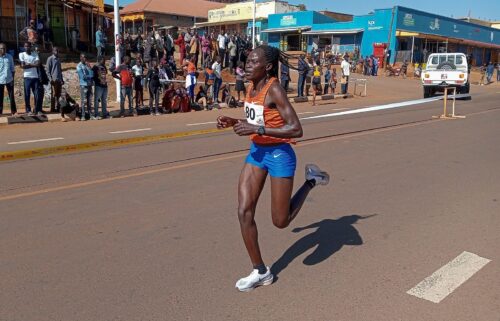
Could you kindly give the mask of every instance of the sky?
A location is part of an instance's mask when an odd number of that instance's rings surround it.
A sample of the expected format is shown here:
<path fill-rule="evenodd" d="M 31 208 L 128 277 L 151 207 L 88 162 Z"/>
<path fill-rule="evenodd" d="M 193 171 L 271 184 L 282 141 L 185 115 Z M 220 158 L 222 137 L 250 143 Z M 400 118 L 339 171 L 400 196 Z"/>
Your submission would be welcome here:
<path fill-rule="evenodd" d="M 372 1 L 362 0 L 346 0 L 342 1 L 332 0 L 287 0 L 291 4 L 305 4 L 308 10 L 326 10 L 357 15 L 367 14 L 374 9 L 390 8 L 397 5 L 434 13 L 445 16 L 457 18 L 468 16 L 469 10 L 471 13 L 471 17 L 489 20 L 500 21 L 500 0 L 441 0 L 401 0 L 397 1 L 383 0 L 376 0 Z M 120 7 L 136 1 L 137 0 L 119 0 Z M 106 3 L 112 4 L 114 0 L 105 0 Z"/>

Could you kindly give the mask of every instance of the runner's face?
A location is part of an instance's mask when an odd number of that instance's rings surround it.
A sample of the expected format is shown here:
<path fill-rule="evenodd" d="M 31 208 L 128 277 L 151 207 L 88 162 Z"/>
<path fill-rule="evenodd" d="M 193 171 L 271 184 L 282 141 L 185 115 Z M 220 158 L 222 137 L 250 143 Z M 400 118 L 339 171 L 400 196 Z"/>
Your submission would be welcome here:
<path fill-rule="evenodd" d="M 5 45 L 1 44 L 3 45 L 0 45 L 0 56 L 1 56 L 5 55 L 6 49 Z"/>
<path fill-rule="evenodd" d="M 254 50 L 249 54 L 246 66 L 245 74 L 247 79 L 253 81 L 257 81 L 266 77 L 267 73 L 266 68 L 266 64 L 264 56 L 262 50 Z"/>

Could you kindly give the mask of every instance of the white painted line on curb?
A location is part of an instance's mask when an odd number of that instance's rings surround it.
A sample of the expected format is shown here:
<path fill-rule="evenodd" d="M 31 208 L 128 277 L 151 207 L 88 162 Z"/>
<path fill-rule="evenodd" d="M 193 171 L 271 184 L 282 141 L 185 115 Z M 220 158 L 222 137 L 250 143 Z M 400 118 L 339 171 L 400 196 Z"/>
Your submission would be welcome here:
<path fill-rule="evenodd" d="M 435 303 L 440 302 L 485 266 L 490 260 L 469 252 L 464 252 L 438 270 L 411 289 L 406 293 Z"/>
<path fill-rule="evenodd" d="M 144 128 L 140 129 L 126 130 L 121 131 L 117 131 L 109 132 L 111 134 L 118 134 L 127 133 L 136 132 L 149 131 L 152 129 L 150 128 Z"/>
<path fill-rule="evenodd" d="M 308 114 L 313 114 L 316 112 L 310 111 L 306 112 L 297 113 L 297 115 Z"/>
<path fill-rule="evenodd" d="M 57 137 L 55 138 L 49 138 L 45 139 L 31 140 L 22 141 L 14 142 L 9 142 L 6 144 L 11 145 L 21 144 L 34 143 L 39 142 L 52 141 L 57 140 L 61 140 L 65 139 L 61 137 Z"/>
<path fill-rule="evenodd" d="M 434 98 L 429 98 L 409 101 L 389 104 L 385 105 L 375 106 L 346 111 L 340 112 L 321 115 L 308 117 L 304 118 L 301 118 L 301 120 L 315 119 L 320 118 L 332 117 L 348 115 L 353 114 L 362 113 L 381 110 L 388 109 L 399 108 L 413 105 L 422 104 L 430 102 L 437 101 L 443 99 L 442 97 L 432 97 Z"/>
<path fill-rule="evenodd" d="M 209 124 L 215 124 L 218 122 L 212 121 L 208 122 L 198 123 L 187 124 L 187 126 L 195 126 Z"/>

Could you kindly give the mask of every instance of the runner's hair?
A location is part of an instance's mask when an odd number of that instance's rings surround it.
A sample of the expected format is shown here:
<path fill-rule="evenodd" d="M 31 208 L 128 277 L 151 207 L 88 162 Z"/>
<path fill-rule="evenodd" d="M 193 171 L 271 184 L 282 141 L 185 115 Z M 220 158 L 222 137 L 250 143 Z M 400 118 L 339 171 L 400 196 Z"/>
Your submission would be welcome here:
<path fill-rule="evenodd" d="M 272 64 L 272 69 L 267 73 L 271 77 L 278 77 L 279 69 L 279 63 L 285 65 L 294 70 L 298 70 L 298 67 L 291 65 L 289 61 L 295 57 L 285 53 L 278 48 L 266 45 L 261 45 L 256 48 L 262 50 L 264 54 L 266 62 Z"/>

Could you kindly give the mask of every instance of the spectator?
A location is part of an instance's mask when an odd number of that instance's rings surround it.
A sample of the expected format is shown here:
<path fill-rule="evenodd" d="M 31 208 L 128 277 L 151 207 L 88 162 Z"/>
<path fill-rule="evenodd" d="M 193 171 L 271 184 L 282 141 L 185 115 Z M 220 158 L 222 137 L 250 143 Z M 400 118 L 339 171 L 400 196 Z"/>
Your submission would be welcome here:
<path fill-rule="evenodd" d="M 128 103 L 129 114 L 133 114 L 133 116 L 137 116 L 137 111 L 133 110 L 132 97 L 132 93 L 133 77 L 132 68 L 130 64 L 130 57 L 125 55 L 124 59 L 124 63 L 119 66 L 112 72 L 112 76 L 116 79 L 120 80 L 121 83 L 120 88 L 121 97 L 120 104 L 120 117 L 125 117 L 125 101 L 127 97 Z"/>
<path fill-rule="evenodd" d="M 332 75 L 331 70 L 331 65 L 327 65 L 324 77 L 325 82 L 324 87 L 323 93 L 324 95 L 328 94 L 331 82 Z"/>
<path fill-rule="evenodd" d="M 347 56 L 344 56 L 341 65 L 342 78 L 341 81 L 341 93 L 343 94 L 347 94 L 348 90 L 348 85 L 350 74 L 351 65 L 349 64 Z"/>
<path fill-rule="evenodd" d="M 496 67 L 497 71 L 497 82 L 500 82 L 500 63 L 497 63 Z"/>
<path fill-rule="evenodd" d="M 95 36 L 97 52 L 97 56 L 104 56 L 105 54 L 105 50 L 107 38 L 106 37 L 102 30 L 102 26 L 98 24 L 97 29 Z"/>
<path fill-rule="evenodd" d="M 211 44 L 211 61 L 215 61 L 217 56 L 219 56 L 219 52 L 218 39 L 216 38 L 214 33 L 213 32 L 210 36 Z"/>
<path fill-rule="evenodd" d="M 61 109 L 59 105 L 59 99 L 61 95 L 62 85 L 64 85 L 61 62 L 59 58 L 59 52 L 57 47 L 53 47 L 52 51 L 52 55 L 47 59 L 46 66 L 47 70 L 47 74 L 51 87 L 51 112 L 61 112 L 61 118 L 64 118 L 64 114 Z"/>
<path fill-rule="evenodd" d="M 199 54 L 200 48 L 200 44 L 199 39 L 197 33 L 196 33 L 192 36 L 190 44 L 190 54 L 192 58 L 191 60 L 194 64 L 196 70 L 198 66 Z"/>
<path fill-rule="evenodd" d="M 105 57 L 100 55 L 97 59 L 97 63 L 92 68 L 95 87 L 94 98 L 94 117 L 97 119 L 106 118 L 110 118 L 110 117 L 107 111 L 108 87 L 107 80 L 107 75 L 108 71 L 105 65 Z M 102 108 L 102 117 L 99 116 L 99 100 Z"/>
<path fill-rule="evenodd" d="M 220 60 L 221 68 L 227 67 L 224 64 L 226 49 L 226 39 L 225 35 L 221 33 L 217 38 L 218 44 L 218 48 Z"/>
<path fill-rule="evenodd" d="M 187 28 L 187 30 L 184 34 L 184 39 L 186 51 L 186 55 L 191 53 L 191 41 L 193 37 L 190 28 Z"/>
<path fill-rule="evenodd" d="M 288 65 L 286 64 L 281 63 L 280 66 L 281 66 L 280 71 L 280 77 L 281 85 L 285 91 L 286 92 L 288 91 L 289 87 L 290 77 L 290 73 Z"/>
<path fill-rule="evenodd" d="M 401 68 L 400 73 L 405 80 L 407 76 L 408 62 L 407 60 L 404 60 L 404 62 Z"/>
<path fill-rule="evenodd" d="M 87 113 L 90 114 L 92 106 L 91 102 L 92 92 L 92 88 L 93 72 L 87 60 L 86 54 L 82 53 L 80 56 L 80 62 L 77 66 L 77 71 L 79 78 L 80 89 L 81 101 L 81 110 L 80 121 L 85 121 Z M 92 114 L 91 119 L 94 120 L 96 119 Z"/>
<path fill-rule="evenodd" d="M 78 29 L 75 26 L 71 32 L 71 38 L 72 50 L 76 52 L 78 48 L 78 42 L 80 37 L 80 33 Z"/>
<path fill-rule="evenodd" d="M 205 66 L 205 62 L 210 59 L 211 53 L 211 48 L 210 50 L 211 45 L 211 41 L 210 36 L 206 35 L 203 35 L 201 42 L 202 50 L 202 62 L 203 66 Z"/>
<path fill-rule="evenodd" d="M 237 92 L 238 98 L 238 102 L 242 102 L 241 101 L 240 93 L 243 92 L 243 98 L 247 97 L 246 96 L 246 89 L 244 83 L 245 72 L 243 68 L 243 62 L 239 62 L 236 71 L 236 84 L 235 89 Z"/>
<path fill-rule="evenodd" d="M 314 63 L 312 57 L 308 57 L 307 63 L 308 65 L 308 71 L 306 75 L 306 96 L 309 96 L 309 92 L 312 82 L 313 75 L 314 71 Z"/>
<path fill-rule="evenodd" d="M 227 49 L 228 49 L 230 58 L 229 57 L 230 65 L 230 70 L 231 74 L 234 74 L 237 66 L 237 47 L 235 43 L 234 37 L 231 37 L 228 44 Z"/>
<path fill-rule="evenodd" d="M 219 95 L 219 91 L 222 84 L 221 64 L 221 56 L 217 57 L 215 62 L 212 66 L 212 70 L 213 70 L 215 76 L 214 87 L 214 102 L 217 103 L 219 102 L 218 97 Z"/>
<path fill-rule="evenodd" d="M 151 32 L 149 32 L 146 37 L 145 39 L 144 50 L 144 60 L 148 67 L 150 66 L 150 62 L 155 59 L 155 52 L 154 45 L 155 41 L 153 36 Z"/>
<path fill-rule="evenodd" d="M 298 79 L 298 97 L 304 97 L 304 86 L 306 79 L 307 74 L 308 74 L 309 67 L 306 61 L 305 60 L 305 55 L 301 54 L 299 58 L 298 65 L 299 78 Z"/>
<path fill-rule="evenodd" d="M 372 75 L 374 76 L 378 76 L 379 61 L 377 57 L 373 56 L 372 57 L 373 64 Z"/>
<path fill-rule="evenodd" d="M 61 114 L 63 115 L 61 121 L 66 122 L 67 120 L 68 119 L 64 117 L 65 113 L 70 114 L 76 109 L 78 110 L 79 106 L 77 102 L 65 91 L 67 90 L 62 90 L 61 96 L 60 97 L 58 103 L 61 109 Z"/>
<path fill-rule="evenodd" d="M 169 57 L 173 57 L 174 53 L 175 50 L 173 37 L 172 37 L 170 29 L 168 31 L 167 29 L 167 34 L 165 38 L 165 46 L 167 55 L 167 59 L 168 61 Z"/>
<path fill-rule="evenodd" d="M 209 110 L 208 105 L 208 98 L 207 93 L 203 87 L 203 86 L 199 85 L 199 90 L 197 94 L 195 99 L 197 104 L 201 105 L 204 109 Z"/>
<path fill-rule="evenodd" d="M 149 101 L 150 115 L 160 115 L 158 110 L 159 106 L 160 88 L 161 88 L 160 79 L 160 75 L 157 63 L 156 61 L 152 61 L 151 68 L 149 69 L 146 77 L 149 85 L 149 97 L 150 97 Z M 153 102 L 155 106 L 154 113 L 153 110 Z"/>
<path fill-rule="evenodd" d="M 315 65 L 313 71 L 312 83 L 313 91 L 313 104 L 311 105 L 315 106 L 316 104 L 316 97 L 319 92 L 321 94 L 322 89 L 321 86 L 321 82 L 322 70 L 321 66 L 317 65 Z"/>
<path fill-rule="evenodd" d="M 179 64 L 182 65 L 183 61 L 184 61 L 186 52 L 186 48 L 183 34 L 179 34 L 178 38 L 179 39 L 175 40 L 175 44 L 179 46 L 179 52 L 180 56 L 179 60 Z"/>
<path fill-rule="evenodd" d="M 25 40 L 27 40 L 33 47 L 38 41 L 38 36 L 37 31 L 35 26 L 35 22 L 34 20 L 30 20 L 30 22 L 28 26 L 23 29 L 20 33 L 21 38 Z"/>
<path fill-rule="evenodd" d="M 136 59 L 136 63 L 132 68 L 132 69 L 134 76 L 134 84 L 135 96 L 136 107 L 137 111 L 138 109 L 143 107 L 143 88 L 144 68 L 142 62 L 142 60 L 139 56 L 139 59 Z"/>
<path fill-rule="evenodd" d="M 492 82 L 492 79 L 494 72 L 495 67 L 493 63 L 490 61 L 487 67 L 487 82 L 488 84 Z"/>
<path fill-rule="evenodd" d="M 6 88 L 10 103 L 10 108 L 12 116 L 17 116 L 17 110 L 14 95 L 14 82 L 15 68 L 14 64 L 13 57 L 7 53 L 7 48 L 4 43 L 0 43 L 0 115 L 3 114 L 4 94 L 4 87 Z"/>
<path fill-rule="evenodd" d="M 44 18 L 43 20 L 39 14 L 38 17 L 36 27 L 37 34 L 39 42 L 41 42 L 42 46 L 42 48 L 46 49 L 45 45 L 44 30 L 45 32 L 44 22 Z"/>
<path fill-rule="evenodd" d="M 480 69 L 480 76 L 481 74 L 480 82 L 479 82 L 482 87 L 484 84 L 485 77 L 486 73 L 487 66 L 485 62 L 482 67 Z"/>
<path fill-rule="evenodd" d="M 32 45 L 30 42 L 26 42 L 24 45 L 25 52 L 19 53 L 19 60 L 21 64 L 21 67 L 24 71 L 23 75 L 24 81 L 24 96 L 26 108 L 28 115 L 32 116 L 30 101 L 30 93 L 33 92 L 35 103 L 35 115 L 42 116 L 42 110 L 37 108 L 41 105 L 38 104 L 39 99 L 43 99 L 43 97 L 39 97 L 39 87 L 41 84 L 39 80 L 39 76 L 38 69 L 41 65 L 39 57 L 37 53 L 32 51 Z"/>
<path fill-rule="evenodd" d="M 191 102 L 193 103 L 194 101 L 195 96 L 194 92 L 196 84 L 196 70 L 194 62 L 195 57 L 188 56 L 183 66 L 186 70 L 187 71 L 186 80 L 186 87 L 188 90 L 188 94 Z"/>
<path fill-rule="evenodd" d="M 214 92 L 214 86 L 216 79 L 215 73 L 214 73 L 212 69 L 212 65 L 209 60 L 206 61 L 205 76 L 205 91 L 207 94 L 207 98 L 208 102 L 212 103 L 213 102 Z"/>

